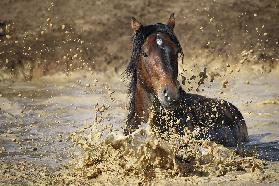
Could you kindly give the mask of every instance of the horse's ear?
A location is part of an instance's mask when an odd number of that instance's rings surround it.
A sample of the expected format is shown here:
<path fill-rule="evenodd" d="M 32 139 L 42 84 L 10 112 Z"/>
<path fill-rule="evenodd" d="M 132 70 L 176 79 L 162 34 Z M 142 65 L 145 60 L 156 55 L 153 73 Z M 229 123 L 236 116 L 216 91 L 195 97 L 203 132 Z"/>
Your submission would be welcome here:
<path fill-rule="evenodd" d="M 131 26 L 134 32 L 137 32 L 142 26 L 142 24 L 133 17 L 131 19 Z"/>
<path fill-rule="evenodd" d="M 167 23 L 168 27 L 169 25 L 173 30 L 175 26 L 175 19 L 174 14 L 173 12 L 170 16 L 168 21 Z"/>

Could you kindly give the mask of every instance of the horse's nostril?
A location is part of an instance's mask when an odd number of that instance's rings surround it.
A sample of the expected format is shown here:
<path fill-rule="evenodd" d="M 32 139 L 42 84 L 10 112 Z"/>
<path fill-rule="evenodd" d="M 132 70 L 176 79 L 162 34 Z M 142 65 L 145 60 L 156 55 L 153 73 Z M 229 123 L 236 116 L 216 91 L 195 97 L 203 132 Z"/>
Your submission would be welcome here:
<path fill-rule="evenodd" d="M 164 89 L 163 92 L 165 97 L 168 97 L 168 93 L 167 89 Z"/>
<path fill-rule="evenodd" d="M 174 93 L 176 92 L 172 92 L 167 86 L 166 88 L 162 89 L 161 96 L 162 100 L 166 103 L 168 104 L 172 104 L 176 102 L 177 98 L 176 94 Z"/>
<path fill-rule="evenodd" d="M 167 88 L 166 87 L 163 91 L 164 96 L 166 101 L 171 102 L 172 99 L 169 92 Z"/>

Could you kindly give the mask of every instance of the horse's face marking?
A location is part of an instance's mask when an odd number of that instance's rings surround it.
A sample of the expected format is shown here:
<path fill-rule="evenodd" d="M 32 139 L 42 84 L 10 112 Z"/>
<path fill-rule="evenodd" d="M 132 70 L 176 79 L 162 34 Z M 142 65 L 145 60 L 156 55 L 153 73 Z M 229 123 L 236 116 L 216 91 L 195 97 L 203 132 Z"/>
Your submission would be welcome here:
<path fill-rule="evenodd" d="M 158 34 L 157 35 L 156 41 L 157 45 L 161 46 L 163 42 L 161 38 L 160 38 Z"/>
<path fill-rule="evenodd" d="M 167 34 L 161 33 L 156 33 L 158 34 L 153 34 L 147 37 L 142 47 L 142 54 L 140 58 L 139 69 L 138 73 L 140 77 L 148 87 L 153 91 L 152 93 L 157 96 L 160 102 L 165 106 L 169 106 L 177 100 L 179 96 L 179 84 L 177 80 L 178 72 L 178 61 L 177 63 L 179 47 L 173 42 Z"/>

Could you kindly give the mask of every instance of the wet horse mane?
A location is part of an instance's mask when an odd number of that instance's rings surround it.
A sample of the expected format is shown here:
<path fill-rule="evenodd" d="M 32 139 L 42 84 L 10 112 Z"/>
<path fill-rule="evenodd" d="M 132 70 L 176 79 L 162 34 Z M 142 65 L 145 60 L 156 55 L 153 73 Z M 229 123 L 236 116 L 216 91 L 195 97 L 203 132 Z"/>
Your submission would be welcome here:
<path fill-rule="evenodd" d="M 168 25 L 160 23 L 159 23 L 151 25 L 143 26 L 133 35 L 132 40 L 132 53 L 129 64 L 128 65 L 125 71 L 126 75 L 130 78 L 129 88 L 128 91 L 130 99 L 129 105 L 129 109 L 128 120 L 130 120 L 133 116 L 135 112 L 135 97 L 137 78 L 137 66 L 142 46 L 143 45 L 146 38 L 150 35 L 156 33 L 163 33 L 167 34 L 174 43 L 178 46 L 180 55 L 181 55 L 183 61 L 183 52 L 180 44 L 176 36 L 173 31 L 173 29 L 168 26 Z"/>

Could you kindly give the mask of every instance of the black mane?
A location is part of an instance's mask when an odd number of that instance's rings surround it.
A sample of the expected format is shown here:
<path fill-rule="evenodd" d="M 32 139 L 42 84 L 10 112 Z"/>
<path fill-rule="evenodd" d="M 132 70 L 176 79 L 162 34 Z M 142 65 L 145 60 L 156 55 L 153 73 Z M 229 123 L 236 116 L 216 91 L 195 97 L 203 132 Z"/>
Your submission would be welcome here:
<path fill-rule="evenodd" d="M 128 65 L 125 71 L 126 75 L 130 78 L 129 89 L 128 88 L 130 98 L 129 109 L 128 122 L 133 117 L 135 112 L 134 108 L 135 100 L 134 98 L 136 89 L 137 73 L 137 66 L 142 46 L 146 38 L 150 35 L 154 33 L 159 33 L 157 32 L 168 34 L 171 39 L 179 48 L 179 52 L 183 57 L 183 52 L 180 44 L 178 40 L 171 27 L 165 24 L 159 23 L 151 25 L 143 26 L 133 35 L 132 40 L 133 47 L 132 49 L 132 53 L 129 64 Z"/>

